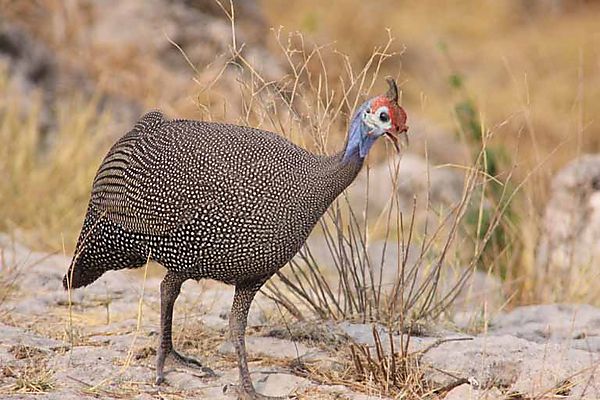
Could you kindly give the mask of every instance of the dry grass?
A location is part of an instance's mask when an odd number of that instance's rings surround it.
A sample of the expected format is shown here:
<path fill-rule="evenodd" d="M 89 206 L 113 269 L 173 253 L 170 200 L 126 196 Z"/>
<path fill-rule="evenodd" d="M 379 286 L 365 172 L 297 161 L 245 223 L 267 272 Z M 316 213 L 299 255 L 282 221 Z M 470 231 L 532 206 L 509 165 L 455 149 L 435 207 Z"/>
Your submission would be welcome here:
<path fill-rule="evenodd" d="M 16 292 L 18 287 L 17 284 L 20 273 L 16 267 L 9 265 L 2 259 L 3 251 L 0 250 L 0 263 L 3 267 L 0 273 L 0 317 L 5 311 L 2 307 L 4 303 L 8 301 Z"/>
<path fill-rule="evenodd" d="M 0 369 L 0 380 L 3 381 L 7 378 L 13 383 L 0 387 L 0 393 L 9 394 L 21 393 L 38 394 L 43 394 L 55 390 L 54 372 L 47 367 L 47 354 L 39 349 L 22 345 L 17 346 L 12 346 L 8 351 L 18 360 L 23 360 L 18 366 L 5 366 Z"/>
<path fill-rule="evenodd" d="M 399 4 L 391 0 L 380 1 L 376 6 L 357 0 L 345 0 L 323 4 L 317 0 L 289 3 L 276 0 L 262 0 L 273 26 L 283 25 L 290 31 L 300 30 L 308 38 L 324 43 L 335 42 L 335 47 L 349 56 L 353 63 L 359 65 L 369 58 L 374 46 L 386 33 L 384 28 L 390 28 L 397 41 L 393 50 L 406 49 L 405 56 L 390 63 L 384 71 L 397 75 L 401 67 L 405 104 L 412 110 L 417 110 L 451 131 L 456 127 L 451 107 L 455 95 L 447 81 L 456 68 L 467 76 L 468 90 L 475 98 L 488 126 L 493 126 L 511 116 L 511 123 L 503 128 L 496 139 L 509 146 L 519 138 L 514 133 L 526 128 L 520 162 L 525 162 L 524 171 L 538 163 L 548 153 L 565 140 L 569 142 L 551 163 L 561 165 L 578 152 L 577 145 L 594 152 L 600 149 L 597 123 L 591 120 L 600 101 L 600 86 L 597 59 L 598 38 L 596 32 L 600 8 L 596 1 L 558 13 L 529 11 L 522 0 L 480 3 L 474 0 L 450 2 L 408 0 Z M 446 47 L 451 60 L 441 51 L 440 44 Z"/>
<path fill-rule="evenodd" d="M 416 351 L 409 351 L 410 335 L 394 336 L 392 331 L 373 325 L 372 332 L 374 345 L 372 346 L 350 342 L 334 345 L 320 346 L 332 355 L 329 359 L 314 362 L 292 361 L 291 365 L 295 373 L 320 383 L 342 385 L 377 398 L 381 397 L 399 399 L 443 399 L 447 392 L 455 387 L 469 381 L 463 377 L 455 377 L 449 372 L 447 373 L 455 379 L 445 386 L 435 387 L 425 378 L 426 367 L 421 360 L 426 353 L 444 343 L 451 341 L 471 340 L 468 338 L 439 339 L 428 346 Z"/>
<path fill-rule="evenodd" d="M 499 172 L 498 177 L 503 180 L 510 175 L 513 183 L 527 180 L 511 203 L 520 223 L 502 228 L 508 230 L 510 249 L 497 248 L 486 263 L 505 263 L 508 292 L 513 304 L 550 301 L 596 301 L 588 284 L 578 284 L 570 294 L 559 294 L 547 289 L 551 283 L 541 281 L 534 262 L 536 245 L 540 232 L 541 213 L 548 197 L 549 180 L 554 170 L 579 154 L 600 151 L 599 125 L 593 118 L 600 103 L 597 23 L 600 13 L 598 2 L 561 3 L 565 8 L 551 10 L 548 4 L 535 6 L 519 0 L 480 3 L 476 1 L 448 2 L 430 1 L 378 2 L 377 6 L 356 0 L 323 3 L 313 0 L 289 4 L 275 0 L 264 0 L 265 9 L 273 26 L 284 25 L 288 31 L 302 30 L 307 41 L 314 40 L 320 43 L 334 43 L 335 48 L 346 54 L 354 66 L 359 66 L 369 58 L 375 45 L 389 28 L 396 41 L 388 51 L 406 51 L 402 57 L 390 60 L 382 68 L 383 74 L 400 75 L 403 89 L 403 101 L 407 108 L 440 125 L 444 130 L 465 137 L 454 109 L 467 96 L 473 100 L 481 123 L 493 130 L 488 145 L 498 147 L 513 157 Z M 345 64 L 335 62 L 336 54 L 324 58 L 332 75 L 344 75 Z M 587 268 L 577 268 L 582 282 L 595 282 L 598 278 Z M 430 148 L 435 150 L 436 136 L 431 132 L 416 132 L 412 130 L 411 135 L 428 137 Z M 451 82 L 458 72 L 464 80 L 464 91 L 453 90 Z M 455 161 L 458 155 L 444 155 Z"/>
<path fill-rule="evenodd" d="M 77 101 L 74 97 L 71 102 L 61 105 L 58 111 L 58 127 L 54 136 L 47 138 L 39 128 L 39 99 L 29 99 L 33 106 L 25 113 L 18 107 L 17 94 L 6 89 L 6 74 L 0 73 L 0 140 L 3 144 L 0 149 L 0 231 L 13 232 L 21 241 L 24 237 L 27 243 L 35 243 L 35 248 L 61 250 L 64 243 L 73 244 L 87 204 L 92 179 L 98 164 L 111 143 L 106 131 L 107 119 L 97 115 L 97 108 L 94 100 Z"/>

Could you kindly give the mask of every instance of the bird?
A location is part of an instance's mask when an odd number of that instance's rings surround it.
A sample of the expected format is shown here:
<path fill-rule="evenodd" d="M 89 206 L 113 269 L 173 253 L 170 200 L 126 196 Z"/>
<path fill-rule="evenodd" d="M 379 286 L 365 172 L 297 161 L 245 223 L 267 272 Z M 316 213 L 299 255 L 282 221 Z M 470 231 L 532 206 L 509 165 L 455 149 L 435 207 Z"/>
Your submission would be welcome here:
<path fill-rule="evenodd" d="M 213 371 L 195 359 L 181 354 L 173 348 L 172 325 L 174 304 L 185 281 L 207 279 L 217 280 L 235 287 L 229 320 L 230 338 L 238 357 L 239 381 L 236 390 L 240 399 L 275 399 L 256 392 L 249 374 L 245 344 L 245 333 L 250 305 L 263 284 L 290 260 L 301 248 L 315 225 L 338 195 L 356 178 L 372 145 L 382 136 L 388 138 L 399 153 L 408 140 L 407 114 L 398 103 L 398 90 L 395 80 L 387 78 L 389 88 L 386 93 L 367 100 L 357 109 L 350 121 L 347 138 L 342 150 L 332 155 L 317 155 L 294 144 L 278 134 L 254 128 L 221 123 L 179 119 L 169 120 L 159 111 L 148 112 L 112 146 L 102 162 L 93 181 L 90 199 L 72 260 L 62 281 L 66 291 L 90 285 L 107 271 L 142 267 L 151 259 L 167 269 L 160 286 L 160 331 L 156 362 L 156 385 L 165 382 L 164 366 L 167 359 L 214 375 Z"/>

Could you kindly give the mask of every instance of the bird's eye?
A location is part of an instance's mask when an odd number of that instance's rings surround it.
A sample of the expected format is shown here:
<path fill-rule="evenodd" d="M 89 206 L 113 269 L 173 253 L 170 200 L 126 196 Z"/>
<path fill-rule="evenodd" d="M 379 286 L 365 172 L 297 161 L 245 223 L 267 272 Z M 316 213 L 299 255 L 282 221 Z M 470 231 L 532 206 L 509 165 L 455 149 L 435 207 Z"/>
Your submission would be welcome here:
<path fill-rule="evenodd" d="M 388 122 L 390 118 L 387 112 L 383 111 L 379 114 L 379 118 L 381 122 Z"/>

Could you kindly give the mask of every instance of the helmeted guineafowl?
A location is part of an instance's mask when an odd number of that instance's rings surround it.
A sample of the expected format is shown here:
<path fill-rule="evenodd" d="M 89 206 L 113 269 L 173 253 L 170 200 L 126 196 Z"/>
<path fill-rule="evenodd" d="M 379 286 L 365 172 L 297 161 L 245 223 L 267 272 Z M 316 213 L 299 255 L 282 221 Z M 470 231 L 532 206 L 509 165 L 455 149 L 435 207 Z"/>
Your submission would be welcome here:
<path fill-rule="evenodd" d="M 386 94 L 366 101 L 357 111 L 351 122 L 345 148 L 334 156 L 314 155 L 276 134 L 247 127 L 187 120 L 166 120 L 160 112 L 149 112 L 112 147 L 102 163 L 94 180 L 91 197 L 72 263 L 63 280 L 64 288 L 78 288 L 92 283 L 108 270 L 140 267 L 153 259 L 168 269 L 161 286 L 161 334 L 157 353 L 156 380 L 159 385 L 164 379 L 163 369 L 166 358 L 210 371 L 199 362 L 179 354 L 172 348 L 172 308 L 185 280 L 210 278 L 236 286 L 229 322 L 231 338 L 237 352 L 240 377 L 239 393 L 241 398 L 254 399 L 268 398 L 255 392 L 248 370 L 244 336 L 250 304 L 260 287 L 296 254 L 319 219 L 334 200 L 356 177 L 370 148 L 377 138 L 386 135 L 398 149 L 398 140 L 407 131 L 405 111 L 397 104 L 398 94 L 395 82 L 388 78 L 390 88 Z"/>

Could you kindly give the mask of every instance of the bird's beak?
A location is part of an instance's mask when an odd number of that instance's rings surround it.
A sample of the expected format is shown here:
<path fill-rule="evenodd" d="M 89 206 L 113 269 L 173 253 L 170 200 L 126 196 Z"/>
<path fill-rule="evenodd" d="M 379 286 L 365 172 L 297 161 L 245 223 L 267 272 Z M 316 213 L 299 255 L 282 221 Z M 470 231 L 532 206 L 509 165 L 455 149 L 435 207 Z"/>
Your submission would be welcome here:
<path fill-rule="evenodd" d="M 408 131 L 408 127 L 405 126 L 397 132 L 387 131 L 385 133 L 386 138 L 389 139 L 394 146 L 397 152 L 400 153 L 403 149 L 407 147 L 409 142 L 407 131 Z"/>

